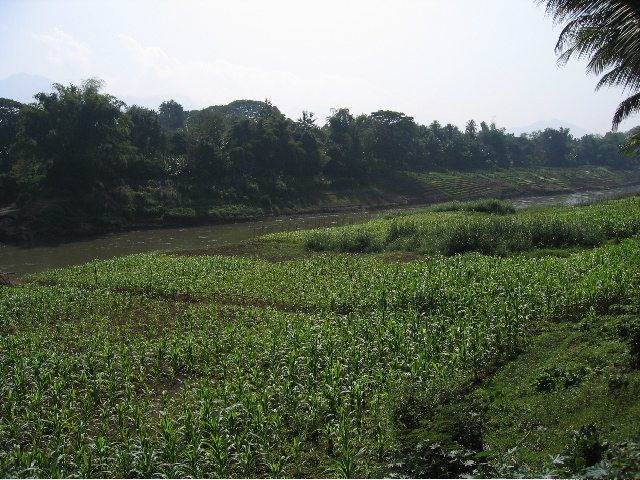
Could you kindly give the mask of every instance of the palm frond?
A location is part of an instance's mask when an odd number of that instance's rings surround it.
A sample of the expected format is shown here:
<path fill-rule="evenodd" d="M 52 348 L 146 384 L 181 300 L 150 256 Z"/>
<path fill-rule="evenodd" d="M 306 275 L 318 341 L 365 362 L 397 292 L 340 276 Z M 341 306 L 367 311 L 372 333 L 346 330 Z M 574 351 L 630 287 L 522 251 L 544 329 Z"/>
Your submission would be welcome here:
<path fill-rule="evenodd" d="M 612 123 L 612 129 L 615 131 L 623 120 L 636 113 L 640 112 L 640 93 L 631 96 L 620 103 L 614 115 Z"/>
<path fill-rule="evenodd" d="M 634 157 L 640 157 L 640 127 L 636 127 L 631 130 L 629 137 L 627 139 L 627 143 L 620 149 L 620 153 L 626 155 Z"/>
<path fill-rule="evenodd" d="M 536 0 L 536 4 L 546 4 L 546 12 L 558 23 L 566 23 L 560 34 L 555 48 L 558 55 L 558 64 L 564 65 L 571 59 L 587 59 L 587 72 L 601 77 L 596 86 L 596 91 L 604 86 L 619 87 L 632 95 L 620 104 L 614 115 L 613 121 L 614 129 L 627 117 L 640 111 L 640 24 L 640 2 L 636 0 Z"/>

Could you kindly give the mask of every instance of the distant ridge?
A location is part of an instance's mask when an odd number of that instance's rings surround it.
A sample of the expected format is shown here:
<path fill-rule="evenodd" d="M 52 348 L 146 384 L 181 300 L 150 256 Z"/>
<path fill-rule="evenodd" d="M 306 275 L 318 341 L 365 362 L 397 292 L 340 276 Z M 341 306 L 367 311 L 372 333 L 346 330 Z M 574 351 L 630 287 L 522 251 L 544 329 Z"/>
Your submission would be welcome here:
<path fill-rule="evenodd" d="M 41 92 L 48 92 L 52 91 L 51 86 L 55 83 L 67 84 L 62 82 L 57 82 L 51 79 L 41 76 L 22 73 L 11 75 L 4 79 L 0 80 L 0 98 L 6 98 L 23 103 L 29 103 L 34 102 L 34 95 Z M 185 110 L 190 110 L 202 108 L 198 106 L 197 102 L 187 96 L 179 94 L 163 94 L 165 95 L 142 96 L 115 96 L 129 105 L 137 105 L 157 110 L 162 102 L 167 101 L 172 99 L 183 105 Z M 79 84 L 83 79 L 79 79 L 73 84 Z M 105 89 L 108 94 L 108 84 Z"/>
<path fill-rule="evenodd" d="M 21 73 L 11 75 L 4 79 L 0 80 L 0 97 L 14 100 L 23 103 L 29 103 L 34 102 L 34 95 L 41 92 L 47 92 L 51 91 L 51 85 L 56 82 L 46 77 L 37 75 L 33 75 L 25 73 Z"/>
<path fill-rule="evenodd" d="M 575 138 L 581 138 L 582 136 L 594 133 L 577 125 L 567 123 L 557 119 L 551 119 L 553 120 L 542 121 L 538 121 L 528 126 L 515 127 L 506 129 L 506 133 L 511 133 L 518 136 L 524 133 L 530 133 L 538 131 L 542 131 L 549 127 L 557 130 L 560 128 L 569 128 L 571 135 Z"/>
<path fill-rule="evenodd" d="M 196 110 L 204 108 L 198 105 L 198 103 L 189 97 L 181 94 L 161 94 L 163 95 L 143 96 L 125 96 L 127 95 L 120 96 L 116 95 L 116 97 L 124 102 L 129 106 L 135 105 L 155 110 L 159 109 L 160 104 L 166 101 L 173 100 L 183 106 L 184 110 Z"/>

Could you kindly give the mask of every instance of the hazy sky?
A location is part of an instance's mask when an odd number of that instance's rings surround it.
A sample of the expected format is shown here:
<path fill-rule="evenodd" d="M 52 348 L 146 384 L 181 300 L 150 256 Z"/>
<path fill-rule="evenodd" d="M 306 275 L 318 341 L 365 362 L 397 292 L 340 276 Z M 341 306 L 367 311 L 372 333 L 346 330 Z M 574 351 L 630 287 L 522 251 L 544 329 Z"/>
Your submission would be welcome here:
<path fill-rule="evenodd" d="M 403 112 L 424 125 L 436 120 L 464 127 L 468 119 L 495 121 L 499 127 L 519 127 L 541 120 L 559 119 L 601 134 L 609 131 L 614 109 L 624 97 L 621 89 L 594 90 L 598 78 L 585 74 L 585 63 L 575 61 L 558 68 L 554 48 L 560 29 L 533 0 L 321 0 L 0 0 L 0 80 L 20 72 L 44 76 L 62 84 L 79 83 L 82 79 L 97 76 L 106 82 L 105 91 L 118 97 L 161 95 L 167 100 L 179 94 L 194 99 L 187 109 L 223 104 L 239 99 L 269 100 L 290 118 L 297 119 L 304 109 L 323 119 L 335 108 L 347 107 L 355 114 L 385 109 Z M 621 125 L 624 131 L 640 123 L 638 117 Z"/>

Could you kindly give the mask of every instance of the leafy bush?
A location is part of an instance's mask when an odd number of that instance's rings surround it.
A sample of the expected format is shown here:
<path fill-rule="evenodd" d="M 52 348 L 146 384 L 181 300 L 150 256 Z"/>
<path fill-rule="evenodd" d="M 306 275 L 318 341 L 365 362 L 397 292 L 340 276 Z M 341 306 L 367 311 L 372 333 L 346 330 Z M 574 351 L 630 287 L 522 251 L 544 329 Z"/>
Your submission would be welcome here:
<path fill-rule="evenodd" d="M 264 214 L 263 208 L 253 207 L 245 205 L 223 205 L 221 206 L 209 209 L 208 216 L 211 220 L 218 221 L 233 219 L 240 219 L 257 217 Z"/>
<path fill-rule="evenodd" d="M 579 384 L 582 380 L 588 374 L 588 370 L 582 365 L 556 365 L 548 367 L 544 367 L 536 377 L 533 382 L 533 386 L 540 392 L 547 392 L 559 388 L 567 388 Z"/>
<path fill-rule="evenodd" d="M 482 425 L 482 415 L 472 403 L 458 403 L 437 406 L 429 417 L 420 422 L 420 428 L 415 429 L 401 439 L 403 447 L 399 456 L 391 466 L 392 471 L 403 478 L 452 478 L 471 473 L 476 465 L 475 457 L 483 448 Z"/>
<path fill-rule="evenodd" d="M 637 477 L 640 470 L 640 445 L 632 442 L 622 442 L 607 449 L 603 456 L 604 457 L 600 462 L 590 466 L 585 471 L 584 476 L 587 478 L 612 479 Z"/>
<path fill-rule="evenodd" d="M 427 211 L 438 212 L 456 211 L 477 212 L 504 215 L 516 213 L 516 207 L 511 203 L 496 199 L 482 199 L 480 200 L 466 202 L 454 201 L 436 205 L 426 209 Z"/>
<path fill-rule="evenodd" d="M 352 226 L 337 228 L 326 232 L 310 231 L 303 236 L 307 249 L 318 251 L 366 252 L 381 251 L 414 251 L 419 253 L 453 255 L 471 252 L 502 256 L 539 249 L 591 248 L 602 245 L 606 241 L 627 238 L 640 232 L 640 210 L 636 199 L 623 199 L 586 207 L 570 207 L 554 209 L 551 215 L 548 210 L 524 212 L 520 215 L 507 215 L 512 212 L 510 204 L 494 200 L 471 202 L 452 202 L 417 211 L 407 211 L 384 215 L 356 227 Z"/>
<path fill-rule="evenodd" d="M 600 441 L 600 436 L 595 424 L 589 424 L 570 434 L 570 442 L 567 446 L 565 465 L 568 465 L 573 471 L 577 471 L 586 467 L 595 465 L 601 461 L 603 454 L 607 449 L 607 445 L 603 445 Z"/>
<path fill-rule="evenodd" d="M 197 219 L 197 215 L 195 210 L 191 208 L 183 207 L 173 208 L 166 212 L 165 216 L 165 220 L 170 221 L 168 222 L 193 223 Z"/>

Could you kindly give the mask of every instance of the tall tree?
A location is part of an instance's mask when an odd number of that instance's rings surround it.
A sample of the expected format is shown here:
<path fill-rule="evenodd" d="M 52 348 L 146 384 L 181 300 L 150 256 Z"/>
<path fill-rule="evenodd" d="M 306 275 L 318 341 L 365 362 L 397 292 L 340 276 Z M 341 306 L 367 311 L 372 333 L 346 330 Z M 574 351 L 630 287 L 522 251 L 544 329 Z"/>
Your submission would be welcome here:
<path fill-rule="evenodd" d="M 572 145 L 573 139 L 570 134 L 570 130 L 566 128 L 554 129 L 548 128 L 538 134 L 537 138 L 544 158 L 544 165 L 554 167 L 572 167 L 575 163 L 572 153 Z"/>
<path fill-rule="evenodd" d="M 475 138 L 477 131 L 477 125 L 474 119 L 472 119 L 467 122 L 465 129 L 465 134 L 472 138 Z"/>
<path fill-rule="evenodd" d="M 14 169 L 24 183 L 44 181 L 47 186 L 58 191 L 63 190 L 79 193 L 90 191 L 96 187 L 101 188 L 118 180 L 134 150 L 129 141 L 131 120 L 123 111 L 125 104 L 112 96 L 99 93 L 103 81 L 96 79 L 82 81 L 81 86 L 54 84 L 52 93 L 40 93 L 35 95 L 36 103 L 25 106 L 20 112 L 17 139 L 11 150 L 20 158 Z"/>
<path fill-rule="evenodd" d="M 15 156 L 10 155 L 10 147 L 14 143 L 17 132 L 17 128 L 19 113 L 21 109 L 24 105 L 16 101 L 5 98 L 0 98 L 0 202 L 9 201 L 17 195 L 15 177 L 10 174 L 16 160 Z"/>
<path fill-rule="evenodd" d="M 509 168 L 511 165 L 511 160 L 509 156 L 508 145 L 506 139 L 505 129 L 497 127 L 493 122 L 489 125 L 483 121 L 481 123 L 481 129 L 477 136 L 479 140 L 486 148 L 482 150 L 486 155 L 485 166 L 501 168 Z"/>
<path fill-rule="evenodd" d="M 294 136 L 297 141 L 304 152 L 300 161 L 300 176 L 304 176 L 310 178 L 321 173 L 323 167 L 327 163 L 328 159 L 323 150 L 321 129 L 316 125 L 316 118 L 312 112 L 303 111 L 301 117 L 297 120 L 294 130 Z"/>
<path fill-rule="evenodd" d="M 5 98 L 0 98 L 0 173 L 4 173 L 9 170 L 12 165 L 9 154 L 9 148 L 14 141 L 17 133 L 17 128 L 19 113 L 24 106 L 23 104 L 13 100 Z"/>
<path fill-rule="evenodd" d="M 170 130 L 175 130 L 184 127 L 186 119 L 186 116 L 182 105 L 172 99 L 161 103 L 159 110 L 160 119 L 163 125 Z"/>
<path fill-rule="evenodd" d="M 187 134 L 187 153 L 188 169 L 191 176 L 200 180 L 210 180 L 214 177 L 222 174 L 227 167 L 226 156 L 223 150 L 223 139 L 225 131 L 225 120 L 222 114 L 209 108 L 200 111 L 194 112 L 190 116 L 185 126 Z"/>
<path fill-rule="evenodd" d="M 134 105 L 127 109 L 127 115 L 132 121 L 130 136 L 131 143 L 137 150 L 137 155 L 128 162 L 127 175 L 129 182 L 143 182 L 152 178 L 158 178 L 163 176 L 163 155 L 166 149 L 166 140 L 164 131 L 157 112 L 147 108 Z"/>
<path fill-rule="evenodd" d="M 324 172 L 331 176 L 361 177 L 367 174 L 364 164 L 363 142 L 361 133 L 360 124 L 350 112 L 348 108 L 342 108 L 338 109 L 332 109 L 332 114 L 326 120 L 325 128 L 328 137 L 327 142 L 327 154 L 330 159 L 325 167 Z"/>
<path fill-rule="evenodd" d="M 560 53 L 559 63 L 564 64 L 574 57 L 588 59 L 587 70 L 591 73 L 601 76 L 596 88 L 607 86 L 621 87 L 630 94 L 618 107 L 613 117 L 612 126 L 615 131 L 623 120 L 640 111 L 640 3 L 636 0 L 536 0 L 540 4 L 546 4 L 546 10 L 558 24 L 567 22 L 559 37 L 555 50 Z M 636 134 L 631 140 L 640 146 L 640 136 Z"/>
<path fill-rule="evenodd" d="M 370 152 L 377 158 L 384 161 L 387 167 L 398 169 L 404 169 L 409 165 L 414 163 L 415 149 L 415 140 L 418 130 L 413 118 L 405 115 L 404 113 L 386 110 L 381 110 L 371 113 L 370 117 L 369 115 L 374 141 Z"/>
<path fill-rule="evenodd" d="M 158 113 L 147 108 L 134 105 L 127 109 L 128 116 L 132 119 L 131 138 L 131 142 L 137 149 L 139 153 L 147 157 L 154 158 L 163 146 L 163 134 Z"/>

